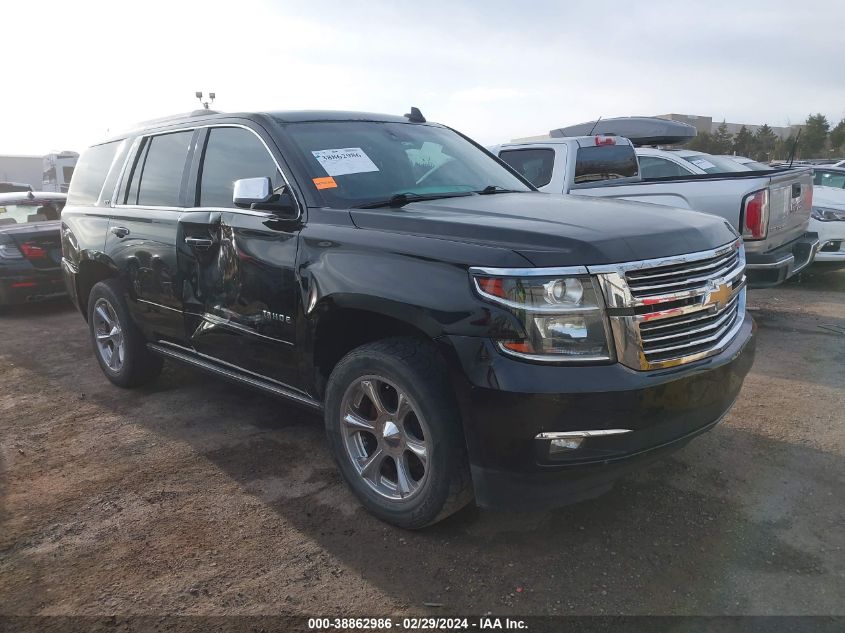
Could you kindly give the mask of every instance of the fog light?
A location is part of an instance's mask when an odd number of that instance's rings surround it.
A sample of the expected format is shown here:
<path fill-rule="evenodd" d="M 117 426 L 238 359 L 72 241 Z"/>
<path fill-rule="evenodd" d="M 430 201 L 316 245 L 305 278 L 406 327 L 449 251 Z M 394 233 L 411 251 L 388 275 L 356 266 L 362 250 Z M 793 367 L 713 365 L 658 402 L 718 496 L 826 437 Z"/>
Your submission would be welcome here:
<path fill-rule="evenodd" d="M 562 453 L 579 448 L 584 441 L 584 437 L 572 437 L 568 438 L 551 440 L 549 450 L 550 455 L 557 453 Z"/>

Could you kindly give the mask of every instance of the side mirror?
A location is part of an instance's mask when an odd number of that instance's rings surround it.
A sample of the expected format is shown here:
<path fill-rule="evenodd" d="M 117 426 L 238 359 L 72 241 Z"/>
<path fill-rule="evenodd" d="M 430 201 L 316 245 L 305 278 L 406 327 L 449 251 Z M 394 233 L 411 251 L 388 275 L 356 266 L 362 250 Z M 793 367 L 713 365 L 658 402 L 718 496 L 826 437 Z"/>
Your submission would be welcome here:
<path fill-rule="evenodd" d="M 270 178 L 266 177 L 256 178 L 239 179 L 234 182 L 233 198 L 233 202 L 236 207 L 250 209 L 252 204 L 268 202 L 273 194 Z"/>
<path fill-rule="evenodd" d="M 298 214 L 297 204 L 292 194 L 286 190 L 274 194 L 270 178 L 266 177 L 235 180 L 233 194 L 233 202 L 236 207 L 271 212 L 283 218 L 295 219 Z"/>

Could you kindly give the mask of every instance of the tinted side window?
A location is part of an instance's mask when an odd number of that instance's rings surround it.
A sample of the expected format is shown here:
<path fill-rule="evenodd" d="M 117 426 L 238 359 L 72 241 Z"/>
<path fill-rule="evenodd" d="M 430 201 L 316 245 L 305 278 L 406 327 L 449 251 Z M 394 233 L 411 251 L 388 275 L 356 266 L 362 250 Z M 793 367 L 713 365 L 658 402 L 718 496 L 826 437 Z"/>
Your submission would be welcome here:
<path fill-rule="evenodd" d="M 244 128 L 221 127 L 211 129 L 206 143 L 199 184 L 199 206 L 233 208 L 233 185 L 236 180 L 248 178 L 270 177 L 274 190 L 285 183 L 273 159 L 264 145 L 256 135 Z"/>
<path fill-rule="evenodd" d="M 814 184 L 820 186 L 824 186 L 838 188 L 845 188 L 845 173 L 826 171 L 822 171 L 816 170 L 814 177 Z"/>
<path fill-rule="evenodd" d="M 108 173 L 114 156 L 121 141 L 112 142 L 92 147 L 83 153 L 76 166 L 73 175 L 68 193 L 67 204 L 82 205 L 94 204 L 97 200 Z"/>
<path fill-rule="evenodd" d="M 555 154 L 553 149 L 521 149 L 519 150 L 505 150 L 499 153 L 499 157 L 527 179 L 536 187 L 542 187 L 550 183 L 554 166 Z"/>
<path fill-rule="evenodd" d="M 603 145 L 590 147 L 579 147 L 576 156 L 575 175 L 574 184 L 633 177 L 637 176 L 638 170 L 637 160 L 633 147 L 629 145 Z"/>
<path fill-rule="evenodd" d="M 642 178 L 657 178 L 683 176 L 689 176 L 691 172 L 672 162 L 665 159 L 651 156 L 639 156 L 639 162 Z"/>
<path fill-rule="evenodd" d="M 180 206 L 179 195 L 187 156 L 194 131 L 186 131 L 154 136 L 146 139 L 139 153 L 133 169 L 125 203 L 149 206 Z"/>

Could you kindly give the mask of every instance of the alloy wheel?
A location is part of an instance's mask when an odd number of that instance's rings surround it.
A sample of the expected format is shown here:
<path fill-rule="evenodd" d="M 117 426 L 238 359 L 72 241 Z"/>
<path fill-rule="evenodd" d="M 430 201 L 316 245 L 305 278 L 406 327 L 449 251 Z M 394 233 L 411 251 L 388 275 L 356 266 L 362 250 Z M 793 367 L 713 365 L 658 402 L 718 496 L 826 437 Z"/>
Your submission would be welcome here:
<path fill-rule="evenodd" d="M 113 371 L 119 372 L 123 365 L 125 357 L 125 343 L 123 331 L 114 308 L 106 298 L 98 298 L 93 309 L 94 334 L 98 351 L 104 363 Z"/>
<path fill-rule="evenodd" d="M 390 381 L 380 376 L 371 375 L 359 378 L 346 389 L 341 406 L 341 429 L 347 453 L 356 471 L 371 489 L 384 498 L 394 501 L 410 499 L 420 491 L 427 478 L 431 454 L 431 439 L 427 425 L 418 408 L 409 395 Z"/>

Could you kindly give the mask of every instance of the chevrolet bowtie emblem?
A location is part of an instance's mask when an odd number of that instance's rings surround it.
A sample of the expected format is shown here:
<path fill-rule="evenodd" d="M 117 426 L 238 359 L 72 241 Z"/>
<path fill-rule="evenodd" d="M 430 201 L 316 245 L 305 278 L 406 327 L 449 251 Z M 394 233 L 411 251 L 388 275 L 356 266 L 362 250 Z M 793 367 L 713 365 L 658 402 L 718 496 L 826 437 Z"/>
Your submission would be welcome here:
<path fill-rule="evenodd" d="M 704 299 L 704 305 L 713 307 L 717 312 L 725 307 L 731 298 L 732 292 L 732 288 L 730 284 L 721 280 L 712 280 L 708 282 L 707 292 Z"/>

